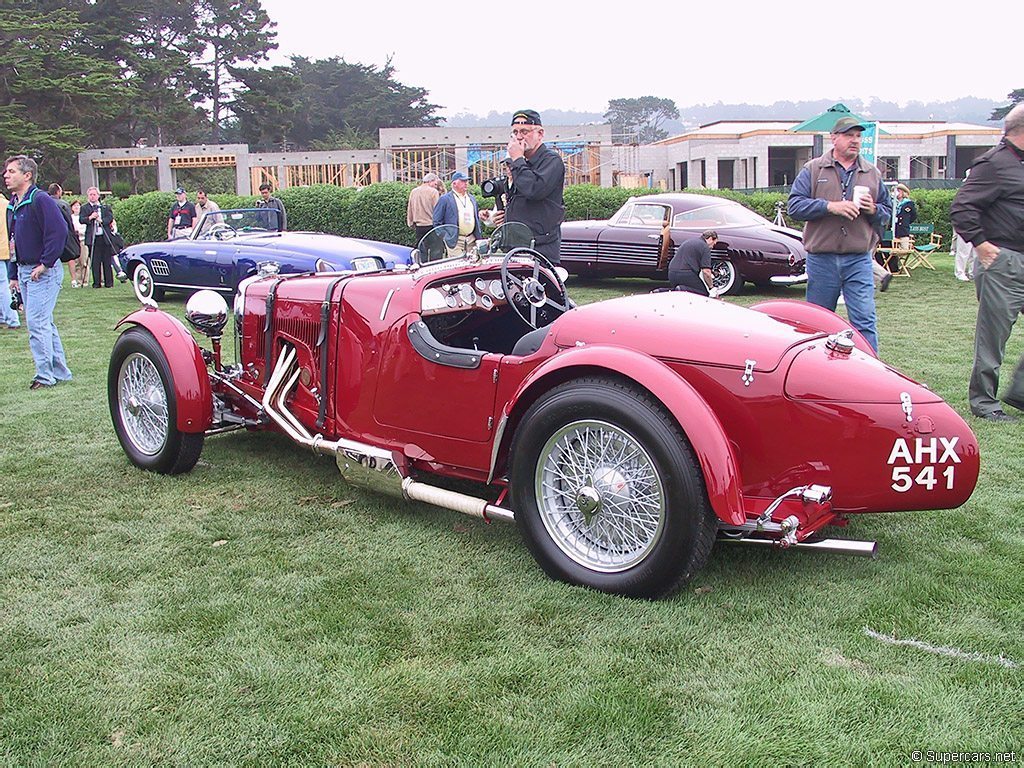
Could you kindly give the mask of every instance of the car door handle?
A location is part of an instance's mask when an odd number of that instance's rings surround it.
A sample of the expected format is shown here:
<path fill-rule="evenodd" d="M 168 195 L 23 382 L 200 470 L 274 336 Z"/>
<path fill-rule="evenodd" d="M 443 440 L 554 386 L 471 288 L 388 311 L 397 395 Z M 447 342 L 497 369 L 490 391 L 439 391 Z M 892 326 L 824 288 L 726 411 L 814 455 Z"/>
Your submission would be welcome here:
<path fill-rule="evenodd" d="M 649 234 L 647 237 L 651 239 L 660 239 L 662 235 L 658 234 Z"/>

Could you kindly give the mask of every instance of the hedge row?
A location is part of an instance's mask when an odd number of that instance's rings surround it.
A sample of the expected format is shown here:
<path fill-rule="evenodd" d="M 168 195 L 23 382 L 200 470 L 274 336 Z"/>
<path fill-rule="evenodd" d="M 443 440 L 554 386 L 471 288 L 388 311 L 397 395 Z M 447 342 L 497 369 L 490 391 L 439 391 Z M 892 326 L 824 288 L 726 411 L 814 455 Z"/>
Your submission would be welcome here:
<path fill-rule="evenodd" d="M 410 185 L 388 182 L 357 189 L 325 185 L 282 189 L 279 194 L 287 209 L 289 229 L 296 231 L 316 231 L 414 246 L 414 234 L 405 224 Z M 112 203 L 120 231 L 128 243 L 165 239 L 168 214 L 175 200 L 171 193 L 153 192 Z M 566 221 L 608 219 L 630 197 L 659 192 L 652 189 L 603 188 L 592 185 L 574 185 L 565 189 Z M 936 233 L 943 234 L 943 244 L 950 243 L 949 208 L 956 190 L 914 190 L 912 197 L 918 206 L 918 222 L 935 224 Z M 765 192 L 749 194 L 726 190 L 689 190 L 740 202 L 771 221 L 775 215 L 777 202 L 786 200 L 786 194 Z M 258 197 L 219 194 L 210 196 L 223 208 L 251 207 Z M 477 187 L 470 187 L 481 207 L 492 207 L 493 200 L 482 197 Z M 790 222 L 791 226 L 802 227 L 799 222 Z"/>

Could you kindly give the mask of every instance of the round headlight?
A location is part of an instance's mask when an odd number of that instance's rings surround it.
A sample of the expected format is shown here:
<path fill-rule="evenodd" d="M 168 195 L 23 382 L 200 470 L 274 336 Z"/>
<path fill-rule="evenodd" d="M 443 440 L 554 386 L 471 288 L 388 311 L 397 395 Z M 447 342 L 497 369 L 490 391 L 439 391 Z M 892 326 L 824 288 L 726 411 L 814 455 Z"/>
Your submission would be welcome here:
<path fill-rule="evenodd" d="M 221 295 L 211 290 L 201 290 L 190 297 L 186 305 L 185 316 L 190 325 L 198 331 L 209 337 L 217 337 L 221 335 L 228 319 L 228 310 L 227 303 Z"/>

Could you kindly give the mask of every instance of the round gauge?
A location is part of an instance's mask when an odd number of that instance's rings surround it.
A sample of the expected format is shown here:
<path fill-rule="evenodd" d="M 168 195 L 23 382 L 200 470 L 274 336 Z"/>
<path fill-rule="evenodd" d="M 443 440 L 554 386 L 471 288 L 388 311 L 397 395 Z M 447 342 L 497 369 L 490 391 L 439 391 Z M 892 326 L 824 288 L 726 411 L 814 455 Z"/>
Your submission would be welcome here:
<path fill-rule="evenodd" d="M 466 283 L 459 286 L 458 293 L 459 291 L 459 297 L 465 304 L 470 305 L 475 304 L 477 296 L 471 285 Z"/>
<path fill-rule="evenodd" d="M 489 289 L 490 292 L 493 297 L 499 300 L 503 300 L 505 297 L 503 288 L 500 280 L 495 279 L 490 282 Z"/>
<path fill-rule="evenodd" d="M 482 278 L 477 278 L 474 282 L 474 286 L 477 292 L 482 294 L 486 292 L 488 288 L 488 282 Z"/>
<path fill-rule="evenodd" d="M 448 307 L 453 308 L 457 306 L 458 302 L 455 296 L 450 294 L 445 297 L 445 301 Z"/>
<path fill-rule="evenodd" d="M 479 298 L 480 302 L 480 306 L 484 309 L 489 310 L 494 306 L 494 301 L 489 295 L 485 294 L 481 294 Z"/>

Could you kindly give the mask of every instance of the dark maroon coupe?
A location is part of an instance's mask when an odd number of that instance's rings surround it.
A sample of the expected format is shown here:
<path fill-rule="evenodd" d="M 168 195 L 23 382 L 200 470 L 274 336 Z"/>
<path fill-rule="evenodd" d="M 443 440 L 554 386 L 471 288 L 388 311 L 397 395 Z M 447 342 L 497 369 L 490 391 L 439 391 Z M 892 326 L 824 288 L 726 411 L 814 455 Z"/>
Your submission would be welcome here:
<path fill-rule="evenodd" d="M 667 278 L 667 270 L 657 268 L 662 227 L 665 221 L 671 222 L 671 236 L 675 247 L 709 229 L 716 230 L 720 238 L 713 252 L 714 286 L 718 294 L 738 293 L 745 281 L 761 285 L 801 283 L 807 281 L 804 272 L 806 255 L 799 231 L 776 225 L 738 203 L 722 198 L 697 194 L 671 193 L 630 198 L 610 220 L 566 222 L 562 226 L 561 263 L 570 273 L 583 276 Z"/>

